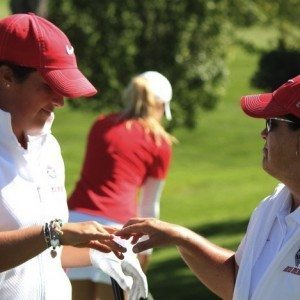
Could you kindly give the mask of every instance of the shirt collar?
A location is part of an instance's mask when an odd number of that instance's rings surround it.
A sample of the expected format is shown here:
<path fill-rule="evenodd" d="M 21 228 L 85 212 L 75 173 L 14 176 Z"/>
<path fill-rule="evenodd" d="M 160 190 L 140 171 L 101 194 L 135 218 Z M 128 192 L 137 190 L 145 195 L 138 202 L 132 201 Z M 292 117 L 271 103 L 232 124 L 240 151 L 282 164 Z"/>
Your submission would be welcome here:
<path fill-rule="evenodd" d="M 282 199 L 282 204 L 277 214 L 279 221 L 283 221 L 285 219 L 286 222 L 290 222 L 291 221 L 300 224 L 300 207 L 299 207 L 295 210 L 293 212 L 289 212 L 291 211 L 292 201 L 292 197 L 290 193 L 286 197 Z"/>
<path fill-rule="evenodd" d="M 15 135 L 12 128 L 11 118 L 11 114 L 8 112 L 4 111 L 0 109 L 0 135 L 1 137 L 0 144 L 6 148 L 10 151 L 14 152 L 17 151 L 26 151 L 20 144 Z M 42 136 L 51 133 L 51 127 L 54 120 L 54 113 L 51 113 L 43 128 L 37 131 L 33 132 L 28 132 L 27 134 L 28 142 L 39 139 Z"/>
<path fill-rule="evenodd" d="M 289 214 L 291 209 L 292 198 L 290 193 L 289 192 L 283 197 L 282 198 L 282 203 L 279 209 L 278 214 L 283 215 L 284 215 L 284 216 Z"/>

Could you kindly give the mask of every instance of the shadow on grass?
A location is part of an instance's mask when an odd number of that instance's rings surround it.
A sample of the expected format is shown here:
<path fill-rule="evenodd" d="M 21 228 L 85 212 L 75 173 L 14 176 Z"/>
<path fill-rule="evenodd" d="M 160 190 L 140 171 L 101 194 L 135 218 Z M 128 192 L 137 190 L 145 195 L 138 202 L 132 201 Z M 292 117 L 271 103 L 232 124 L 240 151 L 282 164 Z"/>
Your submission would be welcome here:
<path fill-rule="evenodd" d="M 203 299 L 205 300 L 220 299 L 211 292 L 190 272 L 178 253 L 178 257 L 163 261 L 154 265 L 151 265 L 147 275 L 149 283 L 149 289 L 155 300 L 176 300 Z M 209 224 L 201 227 L 191 229 L 199 233 L 208 238 L 218 235 L 218 236 L 240 234 L 245 232 L 248 222 L 248 218 L 247 220 L 229 221 Z M 234 249 L 237 247 L 236 243 L 225 246 Z M 165 251 L 162 249 L 157 249 L 154 251 Z"/>
<path fill-rule="evenodd" d="M 200 234 L 205 237 L 209 238 L 218 235 L 232 235 L 236 234 L 245 233 L 249 219 L 244 219 L 246 220 L 238 220 L 226 221 L 217 223 L 213 223 L 204 225 L 197 228 L 190 228 L 194 231 Z"/>

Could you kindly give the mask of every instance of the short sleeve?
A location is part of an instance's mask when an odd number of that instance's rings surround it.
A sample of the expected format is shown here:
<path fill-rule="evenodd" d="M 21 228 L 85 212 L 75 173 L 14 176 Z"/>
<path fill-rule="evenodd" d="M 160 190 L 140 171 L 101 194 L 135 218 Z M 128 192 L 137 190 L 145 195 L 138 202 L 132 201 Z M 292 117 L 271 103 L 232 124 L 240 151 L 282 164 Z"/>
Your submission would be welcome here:
<path fill-rule="evenodd" d="M 153 163 L 150 167 L 147 175 L 158 179 L 165 179 L 167 176 L 171 160 L 172 153 L 172 149 L 171 145 L 170 145 L 165 142 L 163 144 L 158 147 L 158 150 L 154 158 Z"/>

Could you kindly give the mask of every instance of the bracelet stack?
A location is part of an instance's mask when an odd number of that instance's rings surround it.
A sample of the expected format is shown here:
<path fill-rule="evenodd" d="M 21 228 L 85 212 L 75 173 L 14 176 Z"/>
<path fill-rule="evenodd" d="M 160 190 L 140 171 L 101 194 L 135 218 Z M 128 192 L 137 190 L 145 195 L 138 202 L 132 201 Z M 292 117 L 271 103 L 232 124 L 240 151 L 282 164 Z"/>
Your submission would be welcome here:
<path fill-rule="evenodd" d="M 61 244 L 60 238 L 63 233 L 61 230 L 62 224 L 62 220 L 60 219 L 55 219 L 50 221 L 50 223 L 45 223 L 43 227 L 44 238 L 46 243 L 47 247 L 52 247 L 51 254 L 52 258 L 56 257 L 57 253 L 56 251 L 56 247 L 59 247 Z"/>

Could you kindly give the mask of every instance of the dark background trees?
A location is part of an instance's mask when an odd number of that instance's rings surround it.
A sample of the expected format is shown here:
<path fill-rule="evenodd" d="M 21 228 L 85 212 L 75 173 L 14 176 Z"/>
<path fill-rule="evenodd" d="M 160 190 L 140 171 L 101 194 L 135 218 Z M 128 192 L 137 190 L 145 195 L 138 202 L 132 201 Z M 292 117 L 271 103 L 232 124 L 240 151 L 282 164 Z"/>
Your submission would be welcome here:
<path fill-rule="evenodd" d="M 245 5 L 232 5 L 234 11 L 232 21 L 240 27 L 258 24 L 262 28 L 272 28 L 274 32 L 273 39 L 269 40 L 270 46 L 266 49 L 253 49 L 252 45 L 245 45 L 249 50 L 260 52 L 260 58 L 256 72 L 252 75 L 252 85 L 263 90 L 272 91 L 291 78 L 300 74 L 300 20 L 299 16 L 300 12 L 300 0 L 280 0 L 272 1 L 266 0 L 244 1 L 231 0 L 236 3 L 240 3 L 244 2 Z M 248 7 L 249 15 L 245 14 L 245 7 Z M 261 38 L 259 35 L 257 39 Z"/>
<path fill-rule="evenodd" d="M 213 109 L 224 90 L 226 82 L 228 54 L 232 43 L 238 43 L 250 51 L 259 52 L 261 57 L 257 69 L 252 78 L 252 83 L 255 87 L 268 90 L 273 90 L 288 79 L 299 73 L 300 43 L 300 0 L 255 0 L 251 1 L 245 0 L 140 0 L 103 0 L 99 1 L 89 0 L 11 0 L 11 7 L 14 12 L 27 12 L 30 6 L 39 14 L 46 15 L 45 7 L 48 2 L 48 17 L 67 33 L 75 47 L 80 66 L 96 86 L 100 89 L 100 93 L 89 101 L 75 101 L 69 102 L 73 107 L 101 111 L 119 109 L 121 105 L 120 94 L 130 77 L 146 70 L 157 70 L 169 77 L 174 90 L 172 108 L 174 117 L 170 127 L 185 125 L 193 128 L 197 123 L 198 110 L 203 109 Z M 268 49 L 258 49 L 250 42 L 237 35 L 240 30 L 257 24 L 262 27 L 273 27 L 274 37 Z"/>
<path fill-rule="evenodd" d="M 145 1 L 127 0 L 119 1 L 103 0 L 99 1 L 89 0 L 51 0 L 49 10 L 49 18 L 66 31 L 75 48 L 81 67 L 91 80 L 102 91 L 93 99 L 88 101 L 89 108 L 98 110 L 120 108 L 120 93 L 129 80 L 131 76 L 147 70 L 156 70 L 166 75 L 173 85 L 174 95 L 172 106 L 174 116 L 172 126 L 184 124 L 189 127 L 195 126 L 199 108 L 210 109 L 214 107 L 222 90 L 227 73 L 226 64 L 226 56 L 229 39 L 229 26 L 225 1 L 193 0 L 189 1 L 167 0 Z M 79 101 L 72 104 L 82 107 L 88 102 Z"/>

